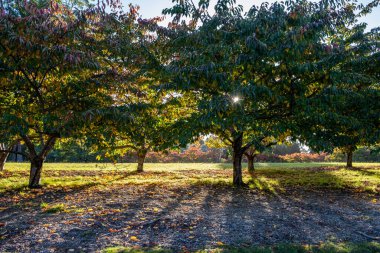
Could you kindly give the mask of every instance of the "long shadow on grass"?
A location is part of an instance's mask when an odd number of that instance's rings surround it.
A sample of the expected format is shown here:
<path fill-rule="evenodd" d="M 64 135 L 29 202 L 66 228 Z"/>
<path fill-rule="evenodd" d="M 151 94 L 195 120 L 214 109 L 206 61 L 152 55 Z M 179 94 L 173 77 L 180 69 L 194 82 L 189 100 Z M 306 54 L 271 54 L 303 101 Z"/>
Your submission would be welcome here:
<path fill-rule="evenodd" d="M 137 192 L 121 191 L 117 193 L 124 193 L 127 195 L 110 197 L 113 203 L 111 208 L 125 208 L 118 212 L 112 212 L 97 216 L 92 217 L 95 221 L 71 229 L 62 236 L 63 241 L 54 246 L 58 249 L 64 249 L 77 248 L 80 246 L 89 248 L 94 251 L 99 249 L 103 245 L 111 245 L 115 244 L 127 246 L 141 245 L 145 247 L 155 247 L 161 235 L 165 237 L 178 233 L 189 228 L 191 221 L 190 217 L 175 214 L 178 207 L 185 201 L 192 198 L 193 194 L 196 195 L 202 190 L 198 188 L 175 189 L 161 193 L 161 187 L 151 185 L 143 187 L 135 187 Z M 182 244 L 181 238 L 175 244 Z M 160 240 L 171 241 L 167 237 Z M 171 247 L 173 246 L 167 243 L 167 246 Z M 107 204 L 102 205 L 107 207 Z"/>
<path fill-rule="evenodd" d="M 79 208 L 85 208 L 84 212 L 75 213 L 40 214 L 41 210 L 37 205 L 30 212 L 26 209 L 13 210 L 13 217 L 2 219 L 9 223 L 5 227 L 13 229 L 11 235 L 0 242 L 0 251 L 17 251 L 21 241 L 27 249 L 32 249 L 37 252 L 47 248 L 52 248 L 60 252 L 65 252 L 69 249 L 79 250 L 79 246 L 93 251 L 114 245 L 152 247 L 158 244 L 172 249 L 176 252 L 188 249 L 193 250 L 219 246 L 223 244 L 237 246 L 249 246 L 255 244 L 300 243 L 317 243 L 330 240 L 364 241 L 368 239 L 356 233 L 357 231 L 376 236 L 375 231 L 370 230 L 369 224 L 380 227 L 380 212 L 363 200 L 355 199 L 349 193 L 301 191 L 302 185 L 295 190 L 276 195 L 250 189 L 235 189 L 229 186 L 190 186 L 178 188 L 153 185 L 127 185 L 98 190 L 93 184 L 66 192 L 59 192 L 52 190 L 32 199 L 33 202 L 49 201 L 72 203 L 65 197 L 78 198 L 75 202 Z M 284 177 L 281 173 L 266 174 L 259 169 L 258 173 L 263 176 Z M 53 234 L 48 230 L 43 228 L 43 224 L 54 224 L 51 228 L 56 230 Z M 323 176 L 332 180 L 336 179 L 327 170 Z M 288 179 L 298 175 L 295 173 L 286 174 Z M 261 185 L 269 183 L 258 176 Z M 114 178 L 120 180 L 129 174 Z M 42 239 L 43 243 L 37 243 L 37 239 Z M 40 229 L 27 232 L 35 227 Z M 27 224 L 32 219 L 35 224 Z M 313 173 L 312 169 L 304 173 Z M 65 224 L 66 220 L 74 223 Z M 295 182 L 302 180 L 296 177 Z M 26 231 L 25 235 L 19 231 Z M 33 242 L 29 243 L 31 237 Z M 6 244 L 7 248 L 2 247 Z"/>
<path fill-rule="evenodd" d="M 380 177 L 380 168 L 376 168 L 376 171 L 371 171 L 371 168 L 363 168 L 358 167 L 353 169 L 355 171 L 356 171 L 365 176 L 375 176 Z"/>
<path fill-rule="evenodd" d="M 60 222 L 64 221 L 69 214 L 65 213 L 57 214 L 50 214 L 45 212 L 41 207 L 41 203 L 48 203 L 52 204 L 59 203 L 67 204 L 67 199 L 74 198 L 82 199 L 91 202 L 92 198 L 87 194 L 92 188 L 96 192 L 96 187 L 104 184 L 102 182 L 89 182 L 78 186 L 70 187 L 56 187 L 52 188 L 47 185 L 40 189 L 34 190 L 30 190 L 25 186 L 13 188 L 2 193 L 0 199 L 2 203 L 0 204 L 5 204 L 0 210 L 0 237 L 0 247 L 8 241 L 22 236 L 25 232 L 42 225 L 51 223 L 50 220 L 59 217 L 63 217 Z M 114 181 L 122 180 L 137 173 L 137 172 L 124 173 L 107 182 L 111 185 Z M 29 244 L 33 247 L 36 243 L 36 240 L 30 240 Z M 92 204 L 84 201 L 82 204 L 82 208 L 84 203 L 90 207 Z M 11 252 L 17 248 L 10 248 Z M 79 206 L 76 210 L 80 210 Z"/>
<path fill-rule="evenodd" d="M 364 188 L 353 183 L 352 175 L 345 175 L 345 169 L 342 167 L 320 167 L 316 168 L 299 168 L 295 169 L 289 168 L 284 169 L 274 168 L 260 168 L 251 174 L 245 173 L 246 178 L 249 178 L 248 183 L 250 187 L 257 189 L 275 193 L 280 191 L 293 190 L 297 189 L 302 190 L 322 190 L 342 192 L 362 191 Z M 374 176 L 371 174 L 365 174 L 368 176 Z"/>

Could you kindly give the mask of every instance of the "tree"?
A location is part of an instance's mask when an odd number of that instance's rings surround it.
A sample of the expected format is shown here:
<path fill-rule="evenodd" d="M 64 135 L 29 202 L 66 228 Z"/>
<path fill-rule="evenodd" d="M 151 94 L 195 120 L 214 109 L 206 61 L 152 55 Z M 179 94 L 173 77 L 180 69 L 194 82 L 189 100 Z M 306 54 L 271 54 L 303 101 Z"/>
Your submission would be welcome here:
<path fill-rule="evenodd" d="M 332 152 L 336 147 L 346 153 L 347 161 L 346 167 L 352 168 L 353 156 L 353 152 L 360 146 L 369 146 L 379 141 L 380 137 L 380 71 L 380 45 L 380 28 L 378 27 L 366 32 L 366 24 L 350 24 L 352 25 L 337 29 L 337 35 L 330 40 L 336 46 L 332 58 L 338 55 L 343 59 L 341 64 L 331 73 L 334 77 L 324 92 L 310 100 L 311 109 L 306 113 L 302 113 L 298 119 L 299 123 L 297 132 L 301 133 L 301 139 L 314 150 Z"/>
<path fill-rule="evenodd" d="M 103 27 L 102 32 L 103 37 L 102 42 L 104 53 L 112 67 L 115 76 L 107 81 L 115 88 L 109 92 L 113 95 L 113 105 L 101 109 L 105 113 L 93 123 L 98 131 L 94 135 L 89 141 L 99 149 L 106 151 L 108 156 L 123 155 L 127 152 L 134 152 L 137 157 L 137 172 L 143 172 L 143 167 L 146 155 L 150 151 L 158 151 L 174 147 L 179 145 L 179 128 L 183 119 L 187 114 L 187 109 L 178 93 L 160 91 L 157 83 L 162 82 L 166 78 L 161 68 L 161 63 L 167 60 L 162 52 L 163 39 L 167 39 L 154 33 L 153 29 L 162 18 L 139 19 L 138 7 L 130 5 L 130 11 L 127 19 L 124 15 L 115 15 L 114 20 Z"/>
<path fill-rule="evenodd" d="M 177 146 L 179 146 L 179 141 L 174 129 L 176 127 L 176 121 L 181 115 L 181 109 L 177 108 L 178 104 L 173 102 L 168 96 L 159 96 L 151 90 L 147 89 L 142 89 L 141 83 L 136 93 L 128 93 L 126 97 L 128 101 L 120 100 L 118 101 L 121 105 L 117 107 L 117 113 L 122 117 L 130 117 L 130 119 L 116 121 L 111 121 L 103 120 L 108 126 L 109 133 L 103 132 L 103 139 L 108 140 L 103 143 L 109 148 L 99 148 L 107 150 L 109 154 L 123 155 L 127 152 L 131 151 L 135 153 L 137 157 L 137 172 L 143 172 L 144 163 L 146 156 L 149 151 L 160 151 Z"/>
<path fill-rule="evenodd" d="M 253 173 L 255 169 L 254 165 L 254 161 L 257 155 L 261 153 L 271 146 L 272 146 L 278 143 L 278 141 L 273 137 L 266 137 L 261 135 L 257 142 L 253 144 L 244 152 L 244 156 L 245 156 L 247 160 L 248 165 L 247 163 L 248 172 Z M 223 142 L 223 140 L 216 136 L 211 136 L 207 138 L 206 143 L 207 147 L 217 148 L 221 149 L 221 151 L 225 149 L 230 147 L 230 145 L 227 141 L 227 143 Z M 260 134 L 256 133 L 255 136 L 260 136 Z M 220 156 L 222 156 L 222 152 L 221 153 Z"/>
<path fill-rule="evenodd" d="M 27 147 L 27 152 L 21 153 L 31 161 L 29 185 L 30 188 L 40 187 L 40 180 L 43 163 L 58 138 L 71 136 L 77 131 L 82 130 L 85 121 L 91 117 L 90 110 L 112 101 L 105 85 L 101 80 L 108 72 L 102 71 L 100 62 L 92 47 L 96 44 L 96 29 L 92 29 L 108 19 L 96 13 L 105 12 L 99 8 L 90 8 L 82 11 L 70 9 L 63 5 L 52 1 L 46 6 L 41 7 L 30 1 L 24 1 L 1 9 L 0 20 L 0 68 L 2 69 L 0 87 L 3 95 L 13 97 L 13 100 L 2 104 L 1 119 L 1 133 L 8 132 L 2 139 L 11 138 L 22 142 Z"/>
<path fill-rule="evenodd" d="M 301 150 L 300 143 L 296 142 L 289 142 L 287 143 L 273 146 L 271 149 L 271 153 L 278 155 L 284 155 L 296 153 L 301 153 Z"/>
<path fill-rule="evenodd" d="M 307 117 L 301 122 L 303 137 L 303 141 L 314 150 L 321 151 L 332 152 L 338 148 L 346 154 L 346 168 L 353 168 L 353 152 L 360 146 L 369 146 L 375 143 L 379 140 L 380 132 L 379 130 L 380 126 L 380 90 L 368 88 L 367 89 L 355 92 L 344 89 L 331 93 L 325 94 L 329 110 L 327 111 L 319 105 L 314 106 L 314 112 Z"/>
<path fill-rule="evenodd" d="M 169 44 L 172 49 L 173 59 L 167 68 L 172 71 L 173 78 L 171 84 L 165 86 L 185 94 L 195 94 L 199 102 L 193 122 L 201 126 L 204 132 L 214 133 L 230 144 L 233 150 L 233 185 L 243 186 L 241 161 L 244 154 L 252 145 L 261 139 L 256 133 L 265 133 L 265 136 L 276 136 L 287 131 L 301 112 L 309 111 L 308 101 L 322 92 L 330 85 L 335 68 L 345 60 L 338 54 L 332 58 L 333 43 L 328 39 L 337 35 L 337 28 L 353 23 L 355 6 L 348 2 L 336 1 L 314 3 L 306 1 L 286 1 L 282 3 L 264 4 L 258 7 L 253 5 L 248 13 L 244 15 L 241 7 L 234 5 L 235 1 L 219 0 L 215 6 L 215 15 L 210 15 L 208 11 L 209 1 L 200 1 L 197 7 L 192 1 L 180 1 L 172 8 L 164 10 L 164 13 L 174 15 L 173 25 L 176 36 Z M 186 23 L 183 18 L 191 18 L 190 22 Z"/>
<path fill-rule="evenodd" d="M 255 157 L 259 154 L 263 152 L 270 147 L 277 144 L 278 142 L 275 138 L 271 137 L 262 137 L 260 141 L 254 144 L 249 148 L 245 151 L 244 155 L 246 156 L 248 164 L 248 171 L 249 173 L 253 173 L 255 170 L 254 163 Z"/>

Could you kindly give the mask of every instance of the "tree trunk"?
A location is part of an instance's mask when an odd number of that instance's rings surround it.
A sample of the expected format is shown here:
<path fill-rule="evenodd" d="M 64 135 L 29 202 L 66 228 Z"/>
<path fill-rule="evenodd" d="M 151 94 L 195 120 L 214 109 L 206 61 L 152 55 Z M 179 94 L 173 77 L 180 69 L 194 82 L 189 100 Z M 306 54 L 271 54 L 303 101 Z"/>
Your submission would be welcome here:
<path fill-rule="evenodd" d="M 140 173 L 144 171 L 143 167 L 144 165 L 145 157 L 146 159 L 147 150 L 143 149 L 144 150 L 139 150 L 137 153 L 138 159 L 137 163 L 138 161 L 137 172 L 139 172 Z"/>
<path fill-rule="evenodd" d="M 349 168 L 353 168 L 353 150 L 351 149 L 347 151 L 347 162 L 346 167 Z"/>
<path fill-rule="evenodd" d="M 22 152 L 22 145 L 19 143 L 18 143 L 14 146 L 13 150 L 14 148 L 14 151 L 18 152 Z M 23 160 L 24 160 L 22 155 L 20 154 L 15 154 L 15 162 L 23 162 Z"/>
<path fill-rule="evenodd" d="M 29 182 L 29 188 L 39 188 L 41 187 L 40 182 L 41 175 L 44 159 L 40 157 L 34 157 L 31 161 L 30 177 Z"/>
<path fill-rule="evenodd" d="M 242 147 L 242 135 L 241 135 L 233 141 L 233 185 L 237 187 L 240 187 L 244 185 L 242 177 L 242 159 L 244 152 L 243 148 Z"/>
<path fill-rule="evenodd" d="M 29 137 L 29 136 L 24 135 L 22 137 L 29 151 L 29 158 L 31 162 L 30 176 L 29 181 L 29 188 L 41 188 L 40 181 L 42 169 L 43 164 L 48 154 L 53 148 L 57 139 L 57 135 L 51 135 L 46 142 L 47 143 L 42 143 L 43 147 L 40 153 L 37 153 L 34 145 Z"/>
<path fill-rule="evenodd" d="M 218 161 L 216 162 L 221 163 L 223 154 L 224 152 L 222 148 L 219 148 L 219 154 Z"/>
<path fill-rule="evenodd" d="M 9 153 L 7 152 L 0 152 L 0 171 L 3 171 L 4 169 L 5 163 L 8 157 Z M 0 143 L 0 149 L 6 151 L 7 149 L 6 145 L 4 143 Z"/>
<path fill-rule="evenodd" d="M 253 173 L 255 170 L 254 164 L 254 160 L 255 156 L 253 155 L 246 155 L 246 156 L 248 163 L 248 171 L 249 173 Z"/>
<path fill-rule="evenodd" d="M 6 161 L 8 157 L 9 153 L 0 153 L 0 171 L 3 171 L 5 166 Z"/>

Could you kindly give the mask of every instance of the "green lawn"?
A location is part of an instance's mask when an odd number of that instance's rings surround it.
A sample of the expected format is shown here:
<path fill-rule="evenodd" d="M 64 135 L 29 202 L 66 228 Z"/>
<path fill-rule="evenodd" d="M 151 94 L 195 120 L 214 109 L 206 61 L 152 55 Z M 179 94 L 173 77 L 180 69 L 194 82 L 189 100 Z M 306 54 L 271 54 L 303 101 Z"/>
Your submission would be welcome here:
<path fill-rule="evenodd" d="M 192 164 L 186 163 L 167 164 L 149 163 L 145 165 L 145 173 L 140 174 L 134 173 L 136 164 L 91 164 L 45 163 L 43 171 L 42 184 L 47 187 L 77 187 L 89 185 L 102 187 L 112 185 L 128 184 L 183 185 L 201 185 L 205 184 L 218 185 L 231 185 L 232 177 L 231 164 L 212 164 L 196 163 Z M 343 163 L 258 163 L 256 172 L 251 175 L 244 171 L 244 180 L 251 188 L 273 192 L 277 192 L 296 187 L 306 189 L 314 188 L 331 189 L 343 189 L 352 191 L 376 193 L 380 193 L 380 163 L 357 163 L 355 170 L 346 170 Z M 0 172 L 0 192 L 19 189 L 23 189 L 27 185 L 29 164 L 25 163 L 7 163 L 5 172 Z"/>

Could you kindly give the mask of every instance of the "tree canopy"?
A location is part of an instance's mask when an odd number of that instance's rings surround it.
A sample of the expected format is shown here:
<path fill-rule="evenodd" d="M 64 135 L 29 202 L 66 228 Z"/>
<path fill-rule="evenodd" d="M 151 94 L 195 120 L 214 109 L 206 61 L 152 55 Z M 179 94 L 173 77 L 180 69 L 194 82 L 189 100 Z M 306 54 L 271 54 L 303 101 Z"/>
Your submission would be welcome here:
<path fill-rule="evenodd" d="M 34 2 L 19 2 L 10 9 L 2 9 L 0 19 L 0 52 L 1 84 L 2 95 L 8 99 L 1 101 L 1 127 L 2 139 L 16 139 L 24 143 L 28 151 L 24 154 L 31 162 L 31 174 L 29 187 L 38 187 L 42 164 L 44 160 L 58 138 L 70 136 L 82 126 L 88 111 L 101 106 L 112 101 L 105 82 L 102 82 L 103 75 L 107 75 L 107 69 L 102 69 L 103 65 L 97 54 L 91 50 L 93 45 L 97 38 L 97 34 L 88 30 L 99 24 L 99 9 L 90 8 L 83 11 L 75 11 L 62 4 L 51 2 L 46 6 L 41 7 Z"/>
<path fill-rule="evenodd" d="M 363 34 L 363 25 L 357 23 L 357 11 L 362 8 L 349 1 L 322 1 L 318 2 L 298 1 L 288 1 L 252 7 L 248 12 L 244 13 L 241 6 L 236 6 L 234 1 L 219 1 L 215 7 L 215 14 L 210 15 L 207 10 L 209 1 L 201 1 L 197 7 L 190 1 L 178 1 L 174 7 L 163 12 L 174 15 L 174 25 L 177 37 L 168 43 L 172 50 L 173 58 L 168 67 L 175 78 L 165 87 L 194 95 L 198 100 L 198 110 L 193 122 L 200 124 L 203 129 L 218 135 L 232 145 L 234 153 L 234 185 L 242 185 L 241 168 L 241 160 L 245 151 L 264 137 L 281 135 L 291 129 L 294 124 L 317 107 L 321 97 L 339 85 L 361 83 L 365 86 L 375 84 L 362 73 L 371 72 L 367 67 L 352 70 L 354 63 L 352 59 L 357 57 L 354 53 L 359 54 L 362 61 L 373 62 L 371 69 L 378 64 L 378 57 L 367 53 L 378 51 L 378 43 L 373 38 L 375 31 Z M 359 32 L 348 31 L 352 27 Z M 186 23 L 186 18 L 191 18 L 190 22 Z M 360 68 L 357 63 L 354 68 Z"/>

